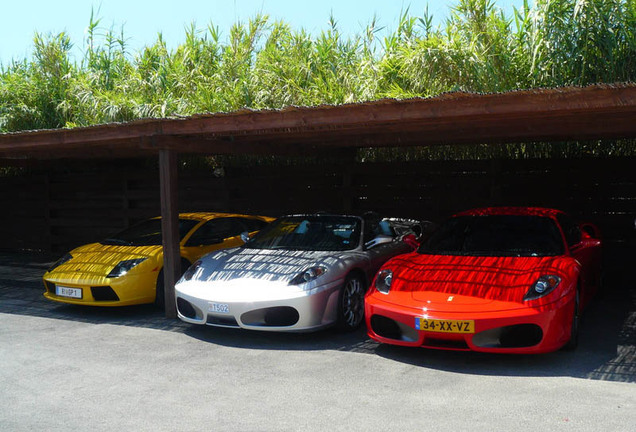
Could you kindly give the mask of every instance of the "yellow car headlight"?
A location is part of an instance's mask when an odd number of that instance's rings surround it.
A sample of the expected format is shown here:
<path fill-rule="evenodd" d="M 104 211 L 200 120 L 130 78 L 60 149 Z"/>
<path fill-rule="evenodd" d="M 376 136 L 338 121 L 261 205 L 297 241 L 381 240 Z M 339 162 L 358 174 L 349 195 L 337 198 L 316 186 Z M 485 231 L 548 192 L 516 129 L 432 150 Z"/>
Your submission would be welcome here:
<path fill-rule="evenodd" d="M 136 266 L 148 258 L 138 258 L 140 259 L 125 260 L 118 263 L 110 272 L 106 277 L 109 278 L 114 278 L 123 276 Z"/>
<path fill-rule="evenodd" d="M 55 262 L 48 270 L 48 272 L 50 272 L 56 268 L 69 261 L 74 258 L 73 257 L 70 253 L 67 253 Z"/>

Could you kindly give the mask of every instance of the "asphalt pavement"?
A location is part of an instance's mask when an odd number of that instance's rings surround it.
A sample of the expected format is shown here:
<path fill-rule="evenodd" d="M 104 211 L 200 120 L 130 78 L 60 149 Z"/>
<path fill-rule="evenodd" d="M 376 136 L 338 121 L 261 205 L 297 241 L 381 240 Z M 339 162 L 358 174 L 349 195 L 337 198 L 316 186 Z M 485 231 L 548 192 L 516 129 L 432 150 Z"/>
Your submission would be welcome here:
<path fill-rule="evenodd" d="M 582 324 L 579 350 L 534 356 L 509 356 L 393 347 L 372 342 L 363 330 L 343 335 L 331 330 L 308 334 L 278 334 L 193 326 L 166 318 L 151 306 L 116 308 L 90 308 L 64 305 L 44 300 L 40 278 L 49 262 L 40 255 L 0 255 L 0 431 L 202 431 L 590 431 L 636 431 L 636 286 L 617 285 L 589 308 Z"/>

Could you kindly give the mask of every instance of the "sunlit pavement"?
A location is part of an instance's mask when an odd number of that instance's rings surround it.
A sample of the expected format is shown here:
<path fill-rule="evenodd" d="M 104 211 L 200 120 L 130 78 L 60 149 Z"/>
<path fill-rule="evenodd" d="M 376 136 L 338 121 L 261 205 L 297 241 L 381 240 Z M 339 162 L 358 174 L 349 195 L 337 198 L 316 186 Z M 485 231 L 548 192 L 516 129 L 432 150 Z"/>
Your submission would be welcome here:
<path fill-rule="evenodd" d="M 267 430 L 416 430 L 455 431 L 461 430 L 636 431 L 636 288 L 631 281 L 612 281 L 613 288 L 591 306 L 584 318 L 579 350 L 571 353 L 563 351 L 539 356 L 503 356 L 410 349 L 380 345 L 368 339 L 363 330 L 345 335 L 327 331 L 310 334 L 275 334 L 190 326 L 175 320 L 168 320 L 151 306 L 120 308 L 91 308 L 62 305 L 45 300 L 40 278 L 49 263 L 41 255 L 0 255 L 0 431 L 133 430 Z"/>

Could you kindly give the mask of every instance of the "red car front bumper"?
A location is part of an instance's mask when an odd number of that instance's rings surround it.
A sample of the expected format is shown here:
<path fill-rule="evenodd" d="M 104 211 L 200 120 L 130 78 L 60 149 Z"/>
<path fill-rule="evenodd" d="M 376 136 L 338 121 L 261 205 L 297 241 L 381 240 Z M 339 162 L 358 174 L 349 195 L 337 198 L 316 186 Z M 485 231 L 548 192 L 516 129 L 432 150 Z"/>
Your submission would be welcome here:
<path fill-rule="evenodd" d="M 568 342 L 574 309 L 574 299 L 563 298 L 553 304 L 538 309 L 512 304 L 503 309 L 500 303 L 477 311 L 452 312 L 435 310 L 434 305 L 414 304 L 412 300 L 389 302 L 384 294 L 374 292 L 367 296 L 365 303 L 365 315 L 369 336 L 379 342 L 405 346 L 420 346 L 425 348 L 502 353 L 514 353 L 518 354 L 543 353 L 557 350 Z M 457 333 L 433 331 L 418 329 L 419 318 L 424 318 L 449 322 L 466 321 L 474 321 L 474 333 Z"/>

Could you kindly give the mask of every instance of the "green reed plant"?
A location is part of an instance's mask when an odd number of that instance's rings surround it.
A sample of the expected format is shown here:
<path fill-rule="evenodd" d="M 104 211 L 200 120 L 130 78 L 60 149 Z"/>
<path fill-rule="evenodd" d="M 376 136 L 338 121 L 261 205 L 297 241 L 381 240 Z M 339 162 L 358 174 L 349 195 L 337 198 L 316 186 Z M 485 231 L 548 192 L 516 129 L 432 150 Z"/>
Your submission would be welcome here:
<path fill-rule="evenodd" d="M 427 9 L 418 15 L 407 9 L 401 15 L 397 27 L 389 30 L 375 17 L 358 35 L 344 37 L 334 16 L 330 17 L 327 26 L 317 35 L 262 15 L 233 25 L 226 36 L 212 23 L 202 29 L 192 24 L 185 27 L 183 43 L 170 50 L 161 34 L 139 52 L 130 52 L 124 29 L 104 28 L 97 14 L 91 14 L 81 59 L 71 57 L 72 42 L 66 34 L 35 34 L 33 56 L 0 66 L 0 132 L 81 126 L 149 117 L 185 116 L 196 113 L 232 111 L 244 108 L 261 109 L 359 102 L 383 98 L 431 97 L 447 91 L 494 92 L 541 87 L 634 81 L 636 74 L 636 0 L 536 0 L 507 15 L 491 0 L 458 0 L 451 6 L 449 17 L 437 27 Z M 525 146 L 510 147 L 508 154 L 526 154 Z M 452 150 L 426 150 L 431 157 Z M 567 146 L 550 146 L 561 151 L 574 151 Z"/>

